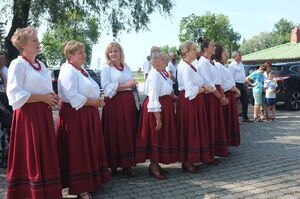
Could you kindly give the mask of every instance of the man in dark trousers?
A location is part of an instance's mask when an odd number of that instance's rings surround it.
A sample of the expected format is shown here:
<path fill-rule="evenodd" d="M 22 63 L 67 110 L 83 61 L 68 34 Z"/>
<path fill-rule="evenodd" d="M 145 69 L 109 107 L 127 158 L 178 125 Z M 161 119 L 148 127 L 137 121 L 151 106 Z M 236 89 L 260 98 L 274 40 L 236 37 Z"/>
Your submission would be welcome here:
<path fill-rule="evenodd" d="M 243 116 L 242 122 L 254 122 L 251 120 L 249 120 L 248 115 L 248 99 L 247 88 L 245 85 L 245 78 L 246 78 L 244 66 L 242 63 L 242 57 L 240 53 L 236 51 L 232 54 L 233 61 L 229 64 L 228 69 L 232 72 L 236 85 L 236 87 L 240 90 L 241 94 L 240 98 L 239 98 L 242 105 L 242 118 Z"/>

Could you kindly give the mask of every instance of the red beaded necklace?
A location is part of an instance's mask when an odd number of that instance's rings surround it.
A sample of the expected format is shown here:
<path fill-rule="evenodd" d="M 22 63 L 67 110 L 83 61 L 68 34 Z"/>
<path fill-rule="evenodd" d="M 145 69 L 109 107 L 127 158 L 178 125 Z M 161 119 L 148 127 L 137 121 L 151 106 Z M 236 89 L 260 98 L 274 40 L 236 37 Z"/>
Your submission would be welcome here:
<path fill-rule="evenodd" d="M 41 69 L 41 65 L 37 59 L 35 59 L 35 61 L 38 65 L 38 67 L 35 67 L 29 59 L 23 55 L 21 55 L 22 58 L 29 63 L 30 66 L 37 71 L 40 71 Z"/>
<path fill-rule="evenodd" d="M 80 67 L 81 68 L 78 68 L 71 63 L 69 61 L 68 63 L 73 66 L 76 70 L 80 71 L 84 76 L 88 78 L 89 76 L 89 74 Z"/>
<path fill-rule="evenodd" d="M 124 70 L 124 66 L 121 62 L 121 68 L 118 67 L 114 65 L 114 66 L 117 70 L 122 71 Z"/>
<path fill-rule="evenodd" d="M 196 73 L 197 71 L 198 70 L 194 67 L 196 66 L 194 66 L 190 63 L 185 60 L 182 60 L 189 65 Z"/>

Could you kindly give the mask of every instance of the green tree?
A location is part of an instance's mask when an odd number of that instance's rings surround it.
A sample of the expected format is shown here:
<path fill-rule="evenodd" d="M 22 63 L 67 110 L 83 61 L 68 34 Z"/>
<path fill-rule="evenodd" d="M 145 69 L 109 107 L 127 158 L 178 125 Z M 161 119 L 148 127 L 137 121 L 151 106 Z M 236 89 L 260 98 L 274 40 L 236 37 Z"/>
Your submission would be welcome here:
<path fill-rule="evenodd" d="M 160 47 L 160 51 L 163 53 L 167 54 L 172 53 L 177 54 L 177 51 L 176 46 L 170 46 L 167 45 Z"/>
<path fill-rule="evenodd" d="M 239 41 L 241 37 L 240 34 L 234 31 L 231 25 L 228 17 L 222 14 L 217 15 L 210 12 L 206 12 L 203 16 L 199 16 L 192 14 L 187 17 L 182 18 L 180 22 L 180 28 L 179 39 L 182 43 L 182 41 L 191 40 L 197 43 L 197 40 L 200 36 L 209 39 L 213 40 L 215 43 L 224 45 L 226 49 L 230 52 L 237 49 L 239 47 L 237 42 Z"/>
<path fill-rule="evenodd" d="M 102 29 L 110 29 L 114 37 L 117 37 L 120 32 L 125 30 L 129 31 L 133 30 L 138 31 L 143 29 L 147 29 L 147 25 L 150 20 L 149 15 L 155 12 L 159 12 L 162 14 L 169 15 L 174 5 L 173 0 L 155 0 L 151 1 L 147 0 L 88 0 L 84 1 L 74 0 L 10 0 L 4 4 L 2 4 L 12 9 L 13 16 L 12 23 L 9 33 L 6 38 L 6 47 L 8 51 L 8 59 L 10 61 L 16 57 L 18 53 L 16 49 L 11 45 L 10 39 L 17 28 L 28 26 L 30 20 L 32 25 L 39 26 L 41 22 L 47 21 L 49 28 L 53 29 L 58 22 L 65 20 L 63 17 L 65 12 L 78 8 L 84 11 L 86 15 L 92 18 L 96 18 L 101 24 Z"/>
<path fill-rule="evenodd" d="M 160 46 L 160 50 L 163 54 L 164 53 L 168 55 L 171 53 L 174 53 L 176 56 L 176 60 L 179 61 L 180 59 L 180 58 L 177 54 L 177 50 L 176 46 L 170 46 L 166 45 L 161 47 Z"/>
<path fill-rule="evenodd" d="M 270 40 L 270 33 L 266 32 L 262 32 L 259 34 L 254 36 L 250 39 L 248 40 L 244 40 L 239 49 L 239 51 L 243 54 L 248 54 L 257 51 L 262 50 L 269 47 L 268 41 Z"/>
<path fill-rule="evenodd" d="M 48 28 L 46 32 L 44 33 L 42 41 L 43 45 L 43 54 L 45 55 L 48 65 L 61 65 L 65 60 L 63 52 L 62 44 L 70 40 L 76 40 L 81 42 L 85 44 L 85 47 L 87 55 L 87 62 L 89 65 L 91 58 L 92 52 L 92 48 L 93 44 L 97 43 L 97 41 L 100 35 L 99 28 L 99 23 L 95 18 L 91 18 L 87 16 L 81 9 L 76 9 L 65 12 L 64 15 L 63 20 L 56 22 L 52 29 Z"/>
<path fill-rule="evenodd" d="M 268 47 L 271 47 L 286 43 L 290 42 L 291 32 L 291 30 L 296 26 L 290 21 L 285 20 L 287 19 L 282 18 L 274 25 L 274 29 L 273 30 L 270 34 L 270 37 L 268 41 Z"/>
<path fill-rule="evenodd" d="M 285 20 L 287 19 L 282 18 L 274 25 L 274 29 L 270 32 L 262 32 L 257 35 L 254 36 L 248 40 L 245 40 L 241 45 L 239 51 L 240 51 L 244 54 L 247 54 L 261 50 L 279 45 L 290 42 L 291 32 L 291 30 L 296 26 L 290 21 Z"/>

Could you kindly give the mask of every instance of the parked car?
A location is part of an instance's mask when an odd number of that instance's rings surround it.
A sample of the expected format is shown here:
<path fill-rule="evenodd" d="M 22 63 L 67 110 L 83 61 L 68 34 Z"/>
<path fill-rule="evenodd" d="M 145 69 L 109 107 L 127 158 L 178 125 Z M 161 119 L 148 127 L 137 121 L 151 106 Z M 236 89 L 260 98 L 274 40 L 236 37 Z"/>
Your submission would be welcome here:
<path fill-rule="evenodd" d="M 50 74 L 52 79 L 52 83 L 53 89 L 56 94 L 58 93 L 57 86 L 57 82 L 60 70 L 60 68 L 48 68 L 48 70 Z"/>
<path fill-rule="evenodd" d="M 260 65 L 256 64 L 252 64 L 254 65 L 244 65 L 245 73 L 246 77 L 252 73 L 254 71 L 258 69 Z"/>
<path fill-rule="evenodd" d="M 285 106 L 290 110 L 300 110 L 300 62 L 281 62 L 283 63 L 278 63 L 272 64 L 272 71 L 273 71 L 278 84 L 277 93 L 278 91 L 276 98 L 278 103 L 279 102 L 284 102 Z M 250 103 L 254 102 L 253 101 L 252 88 L 249 86 L 248 94 Z"/>
<path fill-rule="evenodd" d="M 94 70 L 90 69 L 86 69 L 89 74 L 91 77 L 91 78 L 95 80 L 96 82 L 100 87 L 101 89 L 101 83 L 100 78 L 96 73 Z"/>
<path fill-rule="evenodd" d="M 53 89 L 55 92 L 56 93 L 58 93 L 57 86 L 57 82 L 60 70 L 60 68 L 48 68 L 48 70 L 50 74 L 52 79 L 52 83 Z M 96 82 L 100 87 L 101 89 L 101 84 L 100 77 L 93 71 L 95 70 L 90 69 L 86 69 L 87 73 L 88 72 L 92 79 L 94 79 Z"/>

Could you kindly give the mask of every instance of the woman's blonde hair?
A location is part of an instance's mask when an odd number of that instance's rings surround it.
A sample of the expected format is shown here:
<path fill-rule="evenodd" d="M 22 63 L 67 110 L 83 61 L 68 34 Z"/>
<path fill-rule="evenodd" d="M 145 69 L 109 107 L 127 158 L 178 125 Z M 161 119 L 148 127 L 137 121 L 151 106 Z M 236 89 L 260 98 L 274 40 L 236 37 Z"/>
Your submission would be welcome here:
<path fill-rule="evenodd" d="M 115 42 L 111 42 L 107 47 L 105 53 L 106 58 L 108 66 L 109 65 L 111 65 L 112 64 L 110 59 L 109 57 L 109 53 L 112 48 L 115 47 L 119 50 L 120 54 L 120 61 L 123 65 L 124 63 L 125 58 L 123 49 L 119 43 Z"/>
<path fill-rule="evenodd" d="M 68 55 L 72 54 L 72 55 L 77 51 L 83 48 L 84 49 L 85 49 L 85 45 L 82 43 L 75 40 L 71 40 L 63 44 L 65 58 L 68 60 Z"/>
<path fill-rule="evenodd" d="M 37 35 L 37 30 L 35 28 L 31 27 L 26 27 L 24 28 L 20 28 L 15 31 L 11 39 L 12 44 L 21 52 L 24 50 L 22 47 L 23 44 L 27 42 L 29 35 Z"/>
<path fill-rule="evenodd" d="M 182 43 L 181 43 L 179 47 L 181 55 L 183 58 L 185 57 L 187 52 L 188 52 L 194 48 L 197 49 L 197 45 L 192 41 L 186 41 Z"/>

